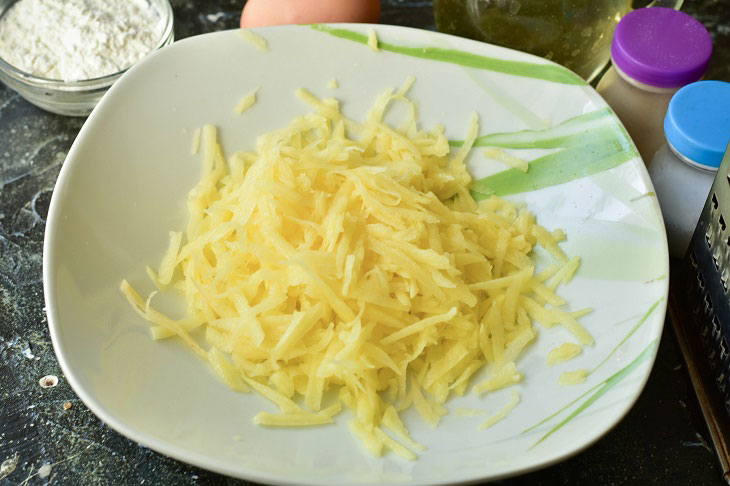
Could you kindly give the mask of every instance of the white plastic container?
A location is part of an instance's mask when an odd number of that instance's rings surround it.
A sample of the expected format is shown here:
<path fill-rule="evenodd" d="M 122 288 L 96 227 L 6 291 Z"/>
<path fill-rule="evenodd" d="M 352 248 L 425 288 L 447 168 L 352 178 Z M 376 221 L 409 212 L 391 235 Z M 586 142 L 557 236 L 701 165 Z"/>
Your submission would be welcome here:
<path fill-rule="evenodd" d="M 657 152 L 648 169 L 663 213 L 668 239 L 670 256 L 683 259 L 724 153 L 730 142 L 730 83 L 718 81 L 700 81 L 680 89 L 671 100 L 664 122 L 666 142 Z"/>

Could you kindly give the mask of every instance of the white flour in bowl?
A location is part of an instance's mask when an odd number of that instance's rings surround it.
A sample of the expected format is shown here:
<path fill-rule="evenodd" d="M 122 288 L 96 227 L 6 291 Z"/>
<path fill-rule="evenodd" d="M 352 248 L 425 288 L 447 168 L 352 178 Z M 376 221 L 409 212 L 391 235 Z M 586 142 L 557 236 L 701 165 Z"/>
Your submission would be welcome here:
<path fill-rule="evenodd" d="M 40 77 L 70 81 L 85 80 L 112 74 L 129 67 L 155 48 L 162 34 L 164 23 L 155 8 L 146 0 L 18 0 L 0 19 L 0 58 L 18 69 Z"/>

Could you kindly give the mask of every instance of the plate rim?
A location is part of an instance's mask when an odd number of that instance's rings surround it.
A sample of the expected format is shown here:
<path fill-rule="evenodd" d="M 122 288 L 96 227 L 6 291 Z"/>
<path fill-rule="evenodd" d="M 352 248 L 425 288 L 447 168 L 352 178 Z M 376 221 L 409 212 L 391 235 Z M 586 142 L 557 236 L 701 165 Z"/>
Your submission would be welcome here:
<path fill-rule="evenodd" d="M 272 484 L 312 485 L 317 484 L 345 484 L 340 481 L 336 482 L 302 478 L 293 478 L 248 468 L 241 469 L 233 466 L 229 461 L 217 459 L 151 436 L 126 423 L 103 405 L 82 384 L 74 372 L 73 366 L 64 351 L 63 341 L 60 335 L 61 322 L 57 305 L 53 271 L 56 267 L 55 244 L 57 229 L 61 224 L 62 189 L 68 182 L 79 151 L 94 121 L 104 109 L 109 98 L 105 95 L 86 121 L 77 135 L 62 165 L 51 196 L 44 234 L 42 272 L 45 305 L 49 331 L 53 348 L 62 372 L 74 392 L 94 415 L 118 433 L 142 446 L 153 450 L 165 456 L 211 471 L 232 477 Z M 623 403 L 620 412 L 610 424 L 592 437 L 569 450 L 553 456 L 547 455 L 526 467 L 514 467 L 499 474 L 488 475 L 486 469 L 482 475 L 466 474 L 450 474 L 448 478 L 418 483 L 430 485 L 472 484 L 485 481 L 495 481 L 524 474 L 545 468 L 563 461 L 584 451 L 596 443 L 617 426 L 632 409 L 644 390 L 655 363 L 666 317 L 669 273 L 669 260 L 667 255 L 665 263 L 667 277 L 662 284 L 660 301 L 658 309 L 657 343 L 647 360 L 646 371 L 639 381 L 634 395 Z M 553 62 L 530 54 L 499 46 L 447 34 L 405 26 L 374 24 L 332 23 L 323 25 L 335 27 L 373 28 L 396 32 L 404 32 L 407 36 L 425 32 L 437 37 L 444 36 L 454 41 L 454 46 L 472 46 L 471 52 L 484 52 L 484 46 L 509 54 L 516 53 L 524 60 L 526 56 L 541 64 L 560 66 Z M 166 50 L 212 36 L 228 35 L 239 29 L 230 29 L 188 37 L 148 56 L 131 68 L 119 80 L 123 80 L 143 66 L 166 54 Z M 265 32 L 271 29 L 293 30 L 306 27 L 289 25 L 257 28 L 251 30 Z M 592 88 L 584 94 L 594 102 L 606 103 Z M 645 168 L 641 175 L 651 188 L 651 182 Z M 346 483 L 368 485 L 376 484 L 371 481 Z M 115 92 L 120 83 L 116 82 L 108 92 Z M 659 221 L 663 224 L 661 211 L 657 210 Z M 613 118 L 623 126 L 617 116 L 612 112 Z M 664 244 L 666 247 L 666 234 L 664 230 Z"/>

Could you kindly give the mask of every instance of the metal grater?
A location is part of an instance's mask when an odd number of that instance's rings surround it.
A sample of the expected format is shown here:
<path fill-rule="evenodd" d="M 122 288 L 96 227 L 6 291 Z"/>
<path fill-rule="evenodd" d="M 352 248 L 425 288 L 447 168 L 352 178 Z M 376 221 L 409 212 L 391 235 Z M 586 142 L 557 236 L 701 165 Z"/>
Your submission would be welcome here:
<path fill-rule="evenodd" d="M 724 402 L 724 408 L 730 416 L 730 203 L 730 145 L 715 179 L 693 236 L 680 272 L 682 286 L 686 286 L 687 297 L 685 301 L 690 307 L 691 312 L 687 313 L 694 329 L 689 331 L 698 336 L 706 356 L 713 379 Z"/>

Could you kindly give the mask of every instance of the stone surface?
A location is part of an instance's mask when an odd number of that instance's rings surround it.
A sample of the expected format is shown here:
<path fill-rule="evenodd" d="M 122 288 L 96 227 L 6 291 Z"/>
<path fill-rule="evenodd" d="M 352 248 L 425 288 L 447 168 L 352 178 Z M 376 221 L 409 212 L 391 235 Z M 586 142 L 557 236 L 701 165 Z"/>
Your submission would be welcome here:
<path fill-rule="evenodd" d="M 246 484 L 174 461 L 131 442 L 102 423 L 77 399 L 61 373 L 52 350 L 45 317 L 41 276 L 43 231 L 50 198 L 58 172 L 83 120 L 48 114 L 31 105 L 0 84 L 0 463 L 16 457 L 18 466 L 4 479 L 0 471 L 0 485 L 33 484 Z M 705 440 L 706 434 L 671 329 L 667 327 L 651 377 L 637 404 L 614 430 L 592 447 L 561 464 L 502 483 L 509 484 L 555 485 L 560 484 L 723 484 L 719 465 Z M 237 26 L 243 0 L 173 0 L 177 39 Z M 684 10 L 697 16 L 709 27 L 717 44 L 709 78 L 730 79 L 730 3 L 726 0 L 687 1 Z M 433 28 L 431 1 L 383 0 L 383 23 Z M 48 374 L 59 376 L 59 386 L 42 389 L 37 380 Z M 67 401 L 72 408 L 63 409 Z"/>

